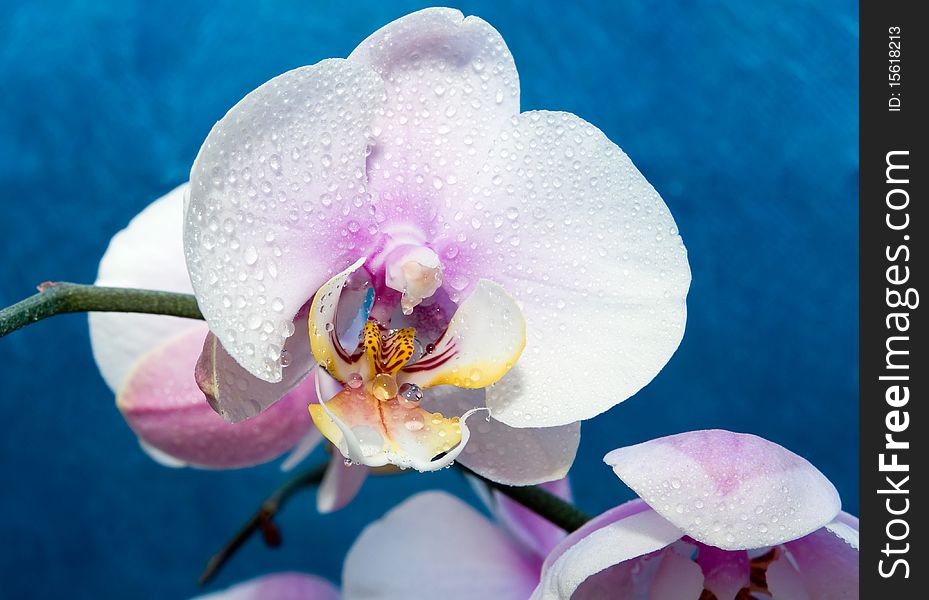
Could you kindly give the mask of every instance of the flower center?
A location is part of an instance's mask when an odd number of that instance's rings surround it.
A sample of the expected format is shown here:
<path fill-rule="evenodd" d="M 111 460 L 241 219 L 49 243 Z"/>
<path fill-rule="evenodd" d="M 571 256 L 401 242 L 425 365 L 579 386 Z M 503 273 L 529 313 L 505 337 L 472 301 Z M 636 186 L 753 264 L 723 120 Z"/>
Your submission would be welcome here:
<path fill-rule="evenodd" d="M 388 287 L 401 293 L 401 307 L 403 314 L 408 315 L 425 299 L 431 297 L 442 285 L 443 274 L 442 265 L 436 253 L 426 246 L 410 244 L 404 244 L 391 251 L 388 255 L 385 262 L 385 282 Z"/>

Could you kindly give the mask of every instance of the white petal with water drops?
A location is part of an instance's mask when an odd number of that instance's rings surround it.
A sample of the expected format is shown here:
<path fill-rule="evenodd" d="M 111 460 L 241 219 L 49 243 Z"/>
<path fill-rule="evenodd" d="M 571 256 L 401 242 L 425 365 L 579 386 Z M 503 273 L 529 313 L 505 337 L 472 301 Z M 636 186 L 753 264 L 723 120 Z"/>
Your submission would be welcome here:
<path fill-rule="evenodd" d="M 479 250 L 464 250 L 446 273 L 451 285 L 467 290 L 479 276 L 491 276 L 518 300 L 527 321 L 527 344 L 520 361 L 520 372 L 507 375 L 488 394 L 488 405 L 497 419 L 521 428 L 560 425 L 593 417 L 634 394 L 658 373 L 676 349 L 683 335 L 690 273 L 685 250 L 668 207 L 627 156 L 596 127 L 569 113 L 526 112 L 507 123 L 477 181 L 458 196 L 449 211 L 461 211 L 493 226 L 470 231 L 464 224 L 450 232 L 465 235 Z"/>
<path fill-rule="evenodd" d="M 365 161 L 372 118 L 384 99 L 383 81 L 370 68 L 346 60 L 332 59 L 285 73 L 251 92 L 215 125 L 203 145 L 192 169 L 190 195 L 184 223 L 184 244 L 190 276 L 201 310 L 225 349 L 250 373 L 272 383 L 282 379 L 281 352 L 295 314 L 327 279 L 356 259 L 361 238 L 342 235 L 351 221 L 374 226 L 366 184 Z"/>

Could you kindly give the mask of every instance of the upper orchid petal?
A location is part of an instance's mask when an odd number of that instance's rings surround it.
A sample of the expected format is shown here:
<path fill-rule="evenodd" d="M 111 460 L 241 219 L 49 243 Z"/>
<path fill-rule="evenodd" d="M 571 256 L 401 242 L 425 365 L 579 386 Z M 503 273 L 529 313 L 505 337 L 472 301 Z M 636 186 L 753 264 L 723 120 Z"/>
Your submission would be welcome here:
<path fill-rule="evenodd" d="M 401 182 L 403 187 L 421 197 L 425 193 L 438 195 L 443 186 L 468 185 L 465 177 L 477 172 L 505 121 L 519 112 L 519 83 L 514 61 L 504 41 L 496 30 L 478 17 L 465 17 L 457 10 L 446 8 L 430 8 L 410 14 L 391 23 L 372 34 L 353 51 L 348 60 L 368 65 L 385 80 L 387 100 L 384 110 L 376 119 L 378 137 L 368 162 L 372 187 L 383 190 Z M 391 219 L 399 207 L 393 202 L 381 206 L 385 218 Z"/>
<path fill-rule="evenodd" d="M 339 600 L 340 595 L 337 589 L 329 582 L 321 578 L 306 574 L 294 572 L 286 572 L 265 575 L 233 586 L 221 591 L 199 596 L 194 600 Z"/>
<path fill-rule="evenodd" d="M 444 332 L 421 359 L 401 369 L 397 383 L 411 383 L 423 388 L 446 384 L 464 388 L 483 388 L 495 383 L 513 367 L 523 350 L 526 338 L 526 323 L 515 300 L 499 285 L 489 280 L 480 280 L 472 292 L 460 305 Z"/>
<path fill-rule="evenodd" d="M 574 460 L 580 440 L 580 423 L 575 423 L 559 427 L 541 428 L 513 428 L 493 418 L 482 418 L 478 414 L 471 425 L 471 440 L 457 459 L 460 463 L 482 476 L 494 481 L 508 485 L 532 485 L 564 478 Z M 460 389 L 452 386 L 439 386 L 428 391 L 424 403 L 443 415 L 460 416 L 473 409 L 484 407 L 485 390 Z"/>
<path fill-rule="evenodd" d="M 368 67 L 345 60 L 332 59 L 290 71 L 262 85 L 239 102 L 213 127 L 194 163 L 184 225 L 184 247 L 190 276 L 201 310 L 226 351 L 250 373 L 270 383 L 282 380 L 281 353 L 286 339 L 294 332 L 293 319 L 300 309 L 333 273 L 353 262 L 364 242 L 359 236 L 347 236 L 349 231 L 367 230 L 373 217 L 360 207 L 370 203 L 366 188 L 365 161 L 373 115 L 383 104 L 384 90 L 382 79 Z"/>
<path fill-rule="evenodd" d="M 185 268 L 181 230 L 184 198 L 188 187 L 185 183 L 149 205 L 130 222 L 127 227 L 113 237 L 101 260 L 95 285 L 103 286 L 156 289 L 181 293 L 191 293 L 190 281 Z M 117 313 L 92 313 L 88 317 L 93 355 L 104 379 L 113 392 L 117 392 L 137 361 L 157 346 L 198 324 L 192 320 L 160 315 Z"/>
<path fill-rule="evenodd" d="M 840 510 L 840 499 L 835 488 L 824 475 L 804 459 L 778 445 L 756 436 L 719 430 L 708 430 L 678 434 L 615 450 L 604 458 L 622 480 L 659 513 L 696 540 L 719 548 L 733 550 L 770 546 L 801 537 L 830 522 Z"/>
<path fill-rule="evenodd" d="M 368 468 L 360 465 L 347 464 L 344 458 L 339 453 L 334 452 L 330 459 L 329 465 L 317 493 L 317 510 L 321 513 L 329 513 L 339 510 L 349 503 L 358 493 L 368 474 Z"/>
<path fill-rule="evenodd" d="M 775 600 L 849 600 L 858 598 L 859 568 L 859 553 L 857 545 L 857 531 L 837 520 L 838 529 L 855 533 L 852 542 L 835 533 L 827 526 L 797 540 L 788 542 L 782 547 L 786 555 L 773 562 L 767 569 L 767 585 Z"/>
<path fill-rule="evenodd" d="M 131 428 L 147 446 L 186 464 L 206 468 L 228 469 L 256 465 L 276 458 L 298 442 L 312 424 L 306 413 L 307 398 L 312 396 L 312 387 L 308 379 L 270 409 L 247 421 L 234 425 L 227 422 L 209 406 L 191 374 L 206 333 L 206 324 L 198 323 L 193 327 L 148 353 L 138 361 L 118 393 L 117 405 Z"/>
<path fill-rule="evenodd" d="M 445 278 L 463 297 L 479 278 L 491 276 L 516 297 L 527 320 L 527 344 L 520 361 L 520 376 L 506 376 L 488 393 L 488 406 L 495 417 L 518 428 L 561 425 L 595 416 L 635 393 L 652 379 L 670 358 L 682 338 L 686 314 L 685 299 L 691 278 L 686 252 L 666 204 L 621 149 L 595 127 L 572 114 L 532 111 L 507 122 L 478 177 L 448 206 L 449 234 L 455 241 L 456 258 L 446 264 Z M 553 371 L 570 368 L 571 377 L 558 376 Z"/>
<path fill-rule="evenodd" d="M 661 550 L 681 538 L 683 534 L 679 529 L 641 503 L 628 503 L 603 514 L 572 534 L 557 546 L 544 563 L 540 582 L 532 596 L 532 600 L 564 600 L 570 598 L 583 582 L 592 576 L 618 564 Z"/>
<path fill-rule="evenodd" d="M 456 498 L 441 492 L 423 492 L 405 501 L 365 529 L 348 552 L 343 569 L 343 595 L 346 600 L 392 600 L 396 598 L 411 600 L 441 598 L 445 600 L 471 600 L 478 598 L 501 600 L 525 600 L 537 581 L 537 569 L 506 535 L 473 509 Z"/>

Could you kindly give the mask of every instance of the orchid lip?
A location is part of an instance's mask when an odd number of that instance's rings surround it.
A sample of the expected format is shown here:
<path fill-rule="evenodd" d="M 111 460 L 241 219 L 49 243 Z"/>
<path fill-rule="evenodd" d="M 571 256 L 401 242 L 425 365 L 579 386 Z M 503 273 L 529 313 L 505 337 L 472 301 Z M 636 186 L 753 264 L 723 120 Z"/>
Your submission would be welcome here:
<path fill-rule="evenodd" d="M 416 338 L 416 327 L 394 327 L 380 318 L 385 314 L 392 318 L 397 311 L 380 310 L 377 283 L 355 349 L 349 351 L 340 343 L 337 323 L 344 292 L 357 293 L 348 283 L 353 273 L 360 271 L 367 260 L 361 259 L 347 270 L 335 276 L 317 292 L 310 310 L 309 329 L 312 349 L 320 368 L 315 379 L 332 378 L 332 394 L 317 393 L 321 402 L 308 407 L 316 426 L 349 460 L 374 467 L 389 464 L 431 471 L 450 464 L 461 452 L 470 435 L 465 421 L 477 408 L 449 418 L 440 413 L 426 411 L 421 404 L 430 402 L 423 389 L 448 383 L 463 388 L 483 388 L 497 381 L 517 359 L 525 344 L 525 325 L 515 301 L 497 285 L 482 279 L 471 296 L 463 302 L 435 341 L 425 345 Z M 384 265 L 400 255 L 401 265 L 417 258 L 439 266 L 436 256 L 423 246 L 400 245 L 393 248 Z M 412 307 L 397 318 L 417 323 Z M 384 286 L 385 294 L 396 299 L 398 290 Z M 364 316 L 366 300 L 359 316 Z"/>

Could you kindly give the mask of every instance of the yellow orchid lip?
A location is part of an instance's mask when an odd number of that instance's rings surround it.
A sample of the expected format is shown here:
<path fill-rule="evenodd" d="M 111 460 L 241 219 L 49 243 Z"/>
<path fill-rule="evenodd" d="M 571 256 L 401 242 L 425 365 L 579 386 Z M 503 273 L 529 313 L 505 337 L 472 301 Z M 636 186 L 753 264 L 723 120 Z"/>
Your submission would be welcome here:
<path fill-rule="evenodd" d="M 350 275 L 365 262 L 360 260 L 347 270 L 335 276 L 317 292 L 311 307 L 308 325 L 313 353 L 323 373 L 317 371 L 317 378 L 330 377 L 341 385 L 341 390 L 327 396 L 319 394 L 320 402 L 308 408 L 318 429 L 351 460 L 370 466 L 389 464 L 426 470 L 433 470 L 449 464 L 463 448 L 469 435 L 464 420 L 474 411 L 451 419 L 418 406 L 424 398 L 422 389 L 448 384 L 466 388 L 481 388 L 495 383 L 513 366 L 525 346 L 525 323 L 517 304 L 498 284 L 485 280 L 478 282 L 472 295 L 463 301 L 443 333 L 417 357 L 416 329 L 412 327 L 392 329 L 372 319 L 364 322 L 357 349 L 349 354 L 338 341 L 336 319 L 339 300 Z"/>

